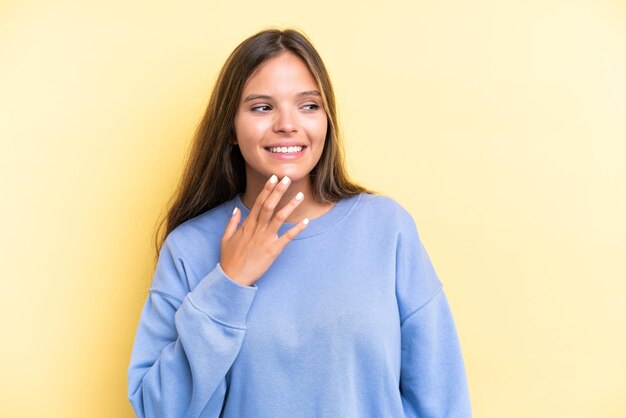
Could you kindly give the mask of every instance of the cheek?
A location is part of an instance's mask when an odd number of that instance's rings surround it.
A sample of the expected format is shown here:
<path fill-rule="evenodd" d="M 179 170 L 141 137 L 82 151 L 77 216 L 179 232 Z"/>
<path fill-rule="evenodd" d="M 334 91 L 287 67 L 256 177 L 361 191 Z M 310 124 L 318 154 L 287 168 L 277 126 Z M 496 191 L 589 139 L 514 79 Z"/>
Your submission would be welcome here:
<path fill-rule="evenodd" d="M 328 131 L 328 122 L 326 118 L 324 118 L 321 130 L 323 138 L 325 138 Z"/>
<path fill-rule="evenodd" d="M 324 117 L 320 117 L 320 118 L 313 120 L 308 121 L 307 125 L 307 130 L 315 139 L 324 141 L 327 131 L 327 119 Z"/>
<path fill-rule="evenodd" d="M 249 124 L 245 123 L 245 121 L 240 119 L 241 120 L 236 121 L 234 125 L 235 135 L 240 146 L 240 147 L 244 147 L 248 143 L 250 142 L 251 135 L 250 128 Z"/>
<path fill-rule="evenodd" d="M 246 139 L 250 141 L 258 141 L 264 134 L 268 129 L 270 125 L 268 121 L 264 119 L 260 118 L 248 117 L 243 117 L 236 120 L 235 125 L 235 131 L 238 137 L 239 138 Z"/>

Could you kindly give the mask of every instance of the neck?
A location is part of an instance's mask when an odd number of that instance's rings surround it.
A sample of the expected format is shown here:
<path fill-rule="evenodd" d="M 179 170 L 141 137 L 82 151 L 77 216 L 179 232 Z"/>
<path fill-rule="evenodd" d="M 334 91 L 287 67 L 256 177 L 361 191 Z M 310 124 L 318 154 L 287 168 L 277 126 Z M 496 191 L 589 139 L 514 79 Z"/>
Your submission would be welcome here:
<path fill-rule="evenodd" d="M 283 206 L 294 198 L 299 191 L 304 194 L 303 200 L 286 219 L 286 222 L 299 222 L 306 217 L 310 219 L 320 216 L 334 205 L 322 205 L 314 200 L 312 194 L 312 184 L 309 176 L 297 180 L 291 179 L 291 183 L 288 188 L 284 193 L 275 209 L 275 213 L 280 210 Z M 248 209 L 252 208 L 259 194 L 267 181 L 267 179 L 255 178 L 248 175 L 246 183 L 246 189 L 241 199 L 244 204 Z M 283 179 L 279 176 L 278 181 Z"/>

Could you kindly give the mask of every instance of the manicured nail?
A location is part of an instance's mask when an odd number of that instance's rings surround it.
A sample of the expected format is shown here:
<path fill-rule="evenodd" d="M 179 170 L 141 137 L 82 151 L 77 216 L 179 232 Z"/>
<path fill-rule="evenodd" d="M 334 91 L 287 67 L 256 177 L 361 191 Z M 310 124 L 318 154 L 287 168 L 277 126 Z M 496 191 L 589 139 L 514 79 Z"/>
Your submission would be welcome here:
<path fill-rule="evenodd" d="M 302 192 L 298 192 L 296 196 L 295 195 L 296 200 L 302 200 L 303 198 L 303 194 Z"/>
<path fill-rule="evenodd" d="M 235 215 L 238 209 L 239 208 L 235 207 L 232 213 L 232 215 Z"/>
<path fill-rule="evenodd" d="M 289 177 L 285 176 L 284 178 L 283 176 L 282 183 L 284 184 L 288 184 L 290 180 Z"/>
<path fill-rule="evenodd" d="M 306 217 L 303 221 L 304 225 L 308 225 L 309 221 L 308 217 L 307 219 Z"/>
<path fill-rule="evenodd" d="M 277 182 L 277 177 L 276 175 L 272 175 L 269 180 L 271 182 L 269 183 L 276 184 Z"/>

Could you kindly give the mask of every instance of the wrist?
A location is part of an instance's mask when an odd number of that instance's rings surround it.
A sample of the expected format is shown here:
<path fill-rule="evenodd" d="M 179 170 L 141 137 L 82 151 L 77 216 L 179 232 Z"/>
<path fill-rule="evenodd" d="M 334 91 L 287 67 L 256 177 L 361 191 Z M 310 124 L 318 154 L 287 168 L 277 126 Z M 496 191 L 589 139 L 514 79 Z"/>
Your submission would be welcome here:
<path fill-rule="evenodd" d="M 236 283 L 243 286 L 251 286 L 254 282 L 254 280 L 250 280 L 249 278 L 244 278 L 240 277 L 240 275 L 232 270 L 231 270 L 230 266 L 226 266 L 220 262 L 220 265 L 223 271 L 227 278 Z"/>

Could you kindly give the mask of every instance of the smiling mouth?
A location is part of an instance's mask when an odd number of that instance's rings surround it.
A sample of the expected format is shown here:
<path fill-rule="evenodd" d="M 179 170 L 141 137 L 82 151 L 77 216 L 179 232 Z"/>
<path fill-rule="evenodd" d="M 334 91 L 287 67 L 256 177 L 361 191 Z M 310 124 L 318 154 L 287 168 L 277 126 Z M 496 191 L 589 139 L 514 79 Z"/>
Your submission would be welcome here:
<path fill-rule="evenodd" d="M 290 146 L 288 147 L 265 147 L 264 149 L 272 153 L 277 154 L 293 154 L 298 153 L 306 149 L 306 146 Z"/>

